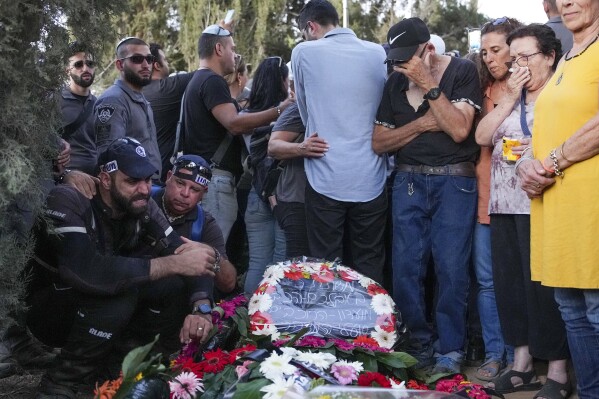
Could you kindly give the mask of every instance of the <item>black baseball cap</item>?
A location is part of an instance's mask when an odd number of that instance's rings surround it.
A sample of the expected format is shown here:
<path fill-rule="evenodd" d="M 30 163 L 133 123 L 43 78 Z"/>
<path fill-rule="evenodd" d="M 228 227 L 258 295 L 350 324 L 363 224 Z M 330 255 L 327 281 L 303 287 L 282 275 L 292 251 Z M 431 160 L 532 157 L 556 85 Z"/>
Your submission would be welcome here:
<path fill-rule="evenodd" d="M 186 154 L 187 155 L 182 155 L 174 162 L 173 171 L 172 169 L 173 174 L 180 178 L 186 179 L 194 182 L 206 187 L 212 178 L 212 172 L 210 166 L 205 159 L 198 155 Z M 191 174 L 182 173 L 178 172 L 182 169 L 185 169 L 191 172 Z"/>
<path fill-rule="evenodd" d="M 416 52 L 418 46 L 430 40 L 430 33 L 425 23 L 420 19 L 416 17 L 412 17 L 401 21 L 391 27 L 387 35 L 387 41 L 390 48 L 386 60 L 409 61 Z"/>
<path fill-rule="evenodd" d="M 120 170 L 125 174 L 130 177 L 138 179 L 145 179 L 159 172 L 152 164 L 147 156 L 144 148 L 139 141 L 129 137 L 124 137 L 115 140 L 107 147 L 105 151 L 100 154 L 98 160 L 98 166 L 100 171 L 110 173 Z"/>

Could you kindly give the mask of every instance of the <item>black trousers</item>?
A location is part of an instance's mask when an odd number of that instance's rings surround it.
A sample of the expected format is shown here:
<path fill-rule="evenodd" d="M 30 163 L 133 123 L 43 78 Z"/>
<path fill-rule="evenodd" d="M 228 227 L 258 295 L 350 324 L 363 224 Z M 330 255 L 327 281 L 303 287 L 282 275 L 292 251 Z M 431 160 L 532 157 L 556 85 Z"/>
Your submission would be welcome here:
<path fill-rule="evenodd" d="M 373 200 L 366 202 L 347 202 L 334 200 L 318 193 L 307 182 L 305 200 L 308 237 L 308 241 L 311 255 L 317 257 L 332 261 L 336 258 L 341 258 L 344 264 L 353 268 L 364 275 L 382 284 L 385 259 L 385 244 L 384 240 L 388 203 L 386 190 Z M 349 247 L 344 249 L 344 242 Z M 348 235 L 344 241 L 344 235 Z"/>
<path fill-rule="evenodd" d="M 124 353 L 136 346 L 152 341 L 156 334 L 160 334 L 163 347 L 177 349 L 178 341 L 178 333 L 184 318 L 189 312 L 185 280 L 177 275 L 152 282 L 115 296 L 95 296 L 83 294 L 72 289 L 62 289 L 53 285 L 37 292 L 30 297 L 31 307 L 28 317 L 28 323 L 35 336 L 43 342 L 53 345 L 60 344 L 62 349 L 55 366 L 49 370 L 44 378 L 49 379 L 55 384 L 68 387 L 75 386 L 84 382 L 91 382 L 99 376 L 114 377 L 111 360 L 121 361 Z"/>
<path fill-rule="evenodd" d="M 565 326 L 554 298 L 553 288 L 543 286 L 538 282 L 531 280 L 530 261 L 530 215 L 491 215 L 491 250 L 493 266 L 493 278 L 498 312 L 502 331 L 506 344 L 517 346 L 528 345 L 530 354 L 537 358 L 545 360 L 559 360 L 569 358 Z"/>
<path fill-rule="evenodd" d="M 288 259 L 302 256 L 311 256 L 308 244 L 307 230 L 306 221 L 305 204 L 298 202 L 290 202 L 278 201 L 273 211 L 278 223 L 285 233 L 286 243 L 286 256 Z"/>

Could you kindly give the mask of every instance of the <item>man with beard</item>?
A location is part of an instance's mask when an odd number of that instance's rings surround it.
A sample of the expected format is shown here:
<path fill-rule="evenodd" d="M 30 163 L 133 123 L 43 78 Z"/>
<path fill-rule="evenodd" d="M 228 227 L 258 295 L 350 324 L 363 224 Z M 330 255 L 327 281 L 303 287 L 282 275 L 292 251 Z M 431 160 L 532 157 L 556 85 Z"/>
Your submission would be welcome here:
<path fill-rule="evenodd" d="M 210 246 L 183 240 L 175 233 L 154 201 L 150 199 L 151 177 L 157 170 L 138 141 L 127 137 L 115 140 L 99 157 L 98 192 L 90 201 L 72 186 L 60 185 L 52 190 L 47 200 L 46 215 L 53 224 L 39 223 L 36 230 L 37 244 L 36 253 L 31 263 L 31 278 L 28 289 L 28 326 L 35 336 L 47 345 L 63 347 L 56 362 L 43 377 L 37 398 L 75 398 L 82 385 L 87 385 L 88 393 L 97 379 L 115 377 L 125 352 L 135 346 L 149 342 L 160 333 L 160 350 L 165 354 L 180 348 L 180 343 L 192 340 L 206 341 L 212 326 L 210 315 L 192 313 L 197 307 L 210 305 L 214 273 L 218 263 L 214 249 Z"/>
<path fill-rule="evenodd" d="M 94 81 L 96 64 L 86 46 L 76 41 L 69 45 L 69 51 L 66 61 L 66 72 L 69 78 L 68 84 L 62 90 L 59 100 L 63 122 L 62 138 L 71 145 L 71 157 L 66 167 L 79 170 L 89 174 L 93 173 L 96 163 L 97 155 L 95 141 L 92 134 L 93 118 L 93 110 L 96 98 L 91 92 L 90 87 Z"/>
<path fill-rule="evenodd" d="M 142 93 L 142 88 L 150 83 L 154 58 L 150 51 L 149 47 L 143 40 L 133 37 L 128 37 L 117 43 L 115 64 L 121 77 L 99 97 L 96 103 L 94 114 L 95 120 L 95 140 L 99 154 L 115 139 L 127 136 L 137 139 L 146 150 L 150 160 L 158 172 L 153 178 L 159 179 L 162 166 L 157 140 L 156 129 L 152 110 L 149 103 Z"/>

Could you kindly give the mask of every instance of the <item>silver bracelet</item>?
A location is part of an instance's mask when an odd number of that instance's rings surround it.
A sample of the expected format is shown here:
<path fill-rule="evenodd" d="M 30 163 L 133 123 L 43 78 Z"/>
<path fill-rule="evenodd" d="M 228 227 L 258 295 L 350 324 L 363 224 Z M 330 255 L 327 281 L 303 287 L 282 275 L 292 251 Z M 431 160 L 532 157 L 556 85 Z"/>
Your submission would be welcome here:
<path fill-rule="evenodd" d="M 531 161 L 535 159 L 531 156 L 523 157 L 522 155 L 516 162 L 514 167 L 515 173 L 517 176 L 518 174 L 518 169 L 521 165 L 523 163 L 526 161 Z"/>
<path fill-rule="evenodd" d="M 213 249 L 215 253 L 215 261 L 213 265 L 214 267 L 214 272 L 217 273 L 219 272 L 221 268 L 220 264 L 221 260 L 221 256 L 219 251 L 214 247 L 213 248 Z"/>

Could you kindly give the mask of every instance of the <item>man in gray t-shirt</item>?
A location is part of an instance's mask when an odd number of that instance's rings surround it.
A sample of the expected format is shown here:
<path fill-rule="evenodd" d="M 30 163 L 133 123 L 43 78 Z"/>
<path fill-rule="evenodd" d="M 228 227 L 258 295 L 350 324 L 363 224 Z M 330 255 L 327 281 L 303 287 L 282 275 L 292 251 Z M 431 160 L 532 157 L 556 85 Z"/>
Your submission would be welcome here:
<path fill-rule="evenodd" d="M 562 45 L 562 55 L 569 51 L 572 47 L 573 43 L 573 38 L 572 34 L 564 25 L 561 19 L 560 13 L 558 12 L 556 4 L 556 0 L 544 0 L 543 3 L 544 10 L 547 15 L 548 19 L 546 23 L 555 33 L 557 38 L 559 39 Z"/>

